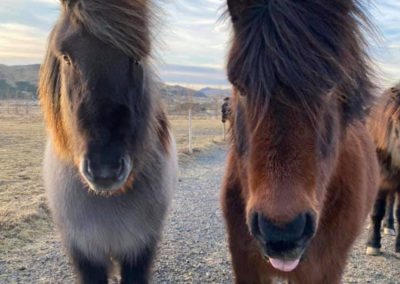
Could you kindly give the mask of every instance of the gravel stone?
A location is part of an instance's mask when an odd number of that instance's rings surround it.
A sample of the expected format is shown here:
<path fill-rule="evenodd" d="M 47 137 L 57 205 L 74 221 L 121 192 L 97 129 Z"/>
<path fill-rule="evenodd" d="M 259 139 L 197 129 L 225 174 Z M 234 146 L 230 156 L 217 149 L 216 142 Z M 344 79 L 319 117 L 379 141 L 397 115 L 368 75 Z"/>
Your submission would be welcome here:
<path fill-rule="evenodd" d="M 181 165 L 180 174 L 180 180 L 160 246 L 153 273 L 153 283 L 233 283 L 230 261 L 230 256 L 227 248 L 224 224 L 220 208 L 219 195 L 226 155 L 226 149 L 219 148 L 209 152 L 193 156 L 191 160 Z M 54 231 L 50 234 L 44 235 L 34 243 L 27 244 L 18 255 L 0 252 L 0 284 L 27 283 L 73 283 L 73 276 L 71 267 L 60 243 L 58 235 Z M 382 255 L 375 257 L 365 256 L 365 243 L 367 230 L 366 228 L 356 243 L 349 259 L 343 283 L 400 284 L 400 254 L 394 253 L 394 236 L 383 236 Z M 115 278 L 110 283 L 117 283 Z"/>

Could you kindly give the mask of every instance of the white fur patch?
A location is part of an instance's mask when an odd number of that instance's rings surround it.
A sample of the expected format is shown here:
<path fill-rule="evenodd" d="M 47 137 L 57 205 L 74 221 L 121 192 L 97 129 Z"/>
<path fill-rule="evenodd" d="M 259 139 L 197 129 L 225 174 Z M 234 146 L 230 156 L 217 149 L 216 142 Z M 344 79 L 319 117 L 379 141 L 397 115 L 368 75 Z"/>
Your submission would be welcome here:
<path fill-rule="evenodd" d="M 109 264 L 111 254 L 117 258 L 136 255 L 151 242 L 159 239 L 168 208 L 174 191 L 176 187 L 178 167 L 175 143 L 171 137 L 170 150 L 169 155 L 159 152 L 155 153 L 157 165 L 151 165 L 147 164 L 135 182 L 133 188 L 124 194 L 117 196 L 105 197 L 93 194 L 81 180 L 77 169 L 71 165 L 67 165 L 57 158 L 53 151 L 51 143 L 47 144 L 44 165 L 44 174 L 47 196 L 54 220 L 61 233 L 66 246 L 77 248 L 89 258 L 100 263 Z"/>

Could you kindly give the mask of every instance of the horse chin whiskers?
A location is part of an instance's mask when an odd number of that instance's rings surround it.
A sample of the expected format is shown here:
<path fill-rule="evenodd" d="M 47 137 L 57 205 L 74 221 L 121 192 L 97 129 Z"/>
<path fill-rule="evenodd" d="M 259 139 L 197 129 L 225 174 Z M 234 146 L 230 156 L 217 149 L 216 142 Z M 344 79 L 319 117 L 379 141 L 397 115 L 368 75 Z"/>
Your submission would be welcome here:
<path fill-rule="evenodd" d="M 124 194 L 132 188 L 134 183 L 135 179 L 132 173 L 130 174 L 129 174 L 127 178 L 123 179 L 124 181 L 119 185 L 114 188 L 107 188 L 97 187 L 83 177 L 81 177 L 82 181 L 84 184 L 87 191 L 99 196 L 106 197 L 108 197 L 120 195 Z"/>
<path fill-rule="evenodd" d="M 112 192 L 108 191 L 101 191 L 95 190 L 91 188 L 91 192 L 98 196 L 99 196 L 107 198 L 111 197 L 113 194 Z"/>
<path fill-rule="evenodd" d="M 268 264 L 270 263 L 270 261 L 268 256 L 264 254 L 262 254 L 262 256 L 265 262 Z"/>
<path fill-rule="evenodd" d="M 272 253 L 272 254 L 267 253 L 265 249 L 261 248 L 260 251 L 261 254 L 264 259 L 268 259 L 272 257 L 285 259 L 288 260 L 293 260 L 300 259 L 301 262 L 305 257 L 308 245 L 305 245 L 305 246 L 301 248 L 297 248 L 291 251 L 286 252 L 277 254 Z"/>

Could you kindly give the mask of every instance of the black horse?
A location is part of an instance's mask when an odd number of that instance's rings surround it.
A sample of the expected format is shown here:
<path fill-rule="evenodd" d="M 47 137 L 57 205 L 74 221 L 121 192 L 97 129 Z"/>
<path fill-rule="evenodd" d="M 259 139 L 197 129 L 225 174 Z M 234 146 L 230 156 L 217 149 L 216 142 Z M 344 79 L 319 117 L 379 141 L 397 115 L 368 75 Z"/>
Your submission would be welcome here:
<path fill-rule="evenodd" d="M 150 1 L 132 0 L 76 0 L 63 0 L 60 18 L 51 33 L 46 58 L 41 70 L 40 83 L 40 98 L 49 134 L 44 163 L 44 175 L 47 195 L 53 218 L 61 234 L 64 245 L 68 251 L 80 283 L 105 283 L 116 261 L 120 267 L 122 283 L 148 283 L 151 265 L 176 183 L 177 171 L 177 159 L 174 141 L 170 134 L 167 120 L 162 108 L 155 75 L 148 62 L 151 49 L 150 23 L 152 16 Z"/>

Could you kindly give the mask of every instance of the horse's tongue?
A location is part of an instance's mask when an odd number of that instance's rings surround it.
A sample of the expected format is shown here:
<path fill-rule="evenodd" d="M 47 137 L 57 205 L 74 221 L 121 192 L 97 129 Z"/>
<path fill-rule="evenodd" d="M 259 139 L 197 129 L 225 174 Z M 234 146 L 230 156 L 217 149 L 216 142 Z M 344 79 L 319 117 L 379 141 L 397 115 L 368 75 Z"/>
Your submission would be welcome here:
<path fill-rule="evenodd" d="M 271 264 L 275 269 L 286 272 L 289 272 L 293 270 L 298 266 L 300 260 L 288 261 L 277 259 L 269 258 Z"/>

